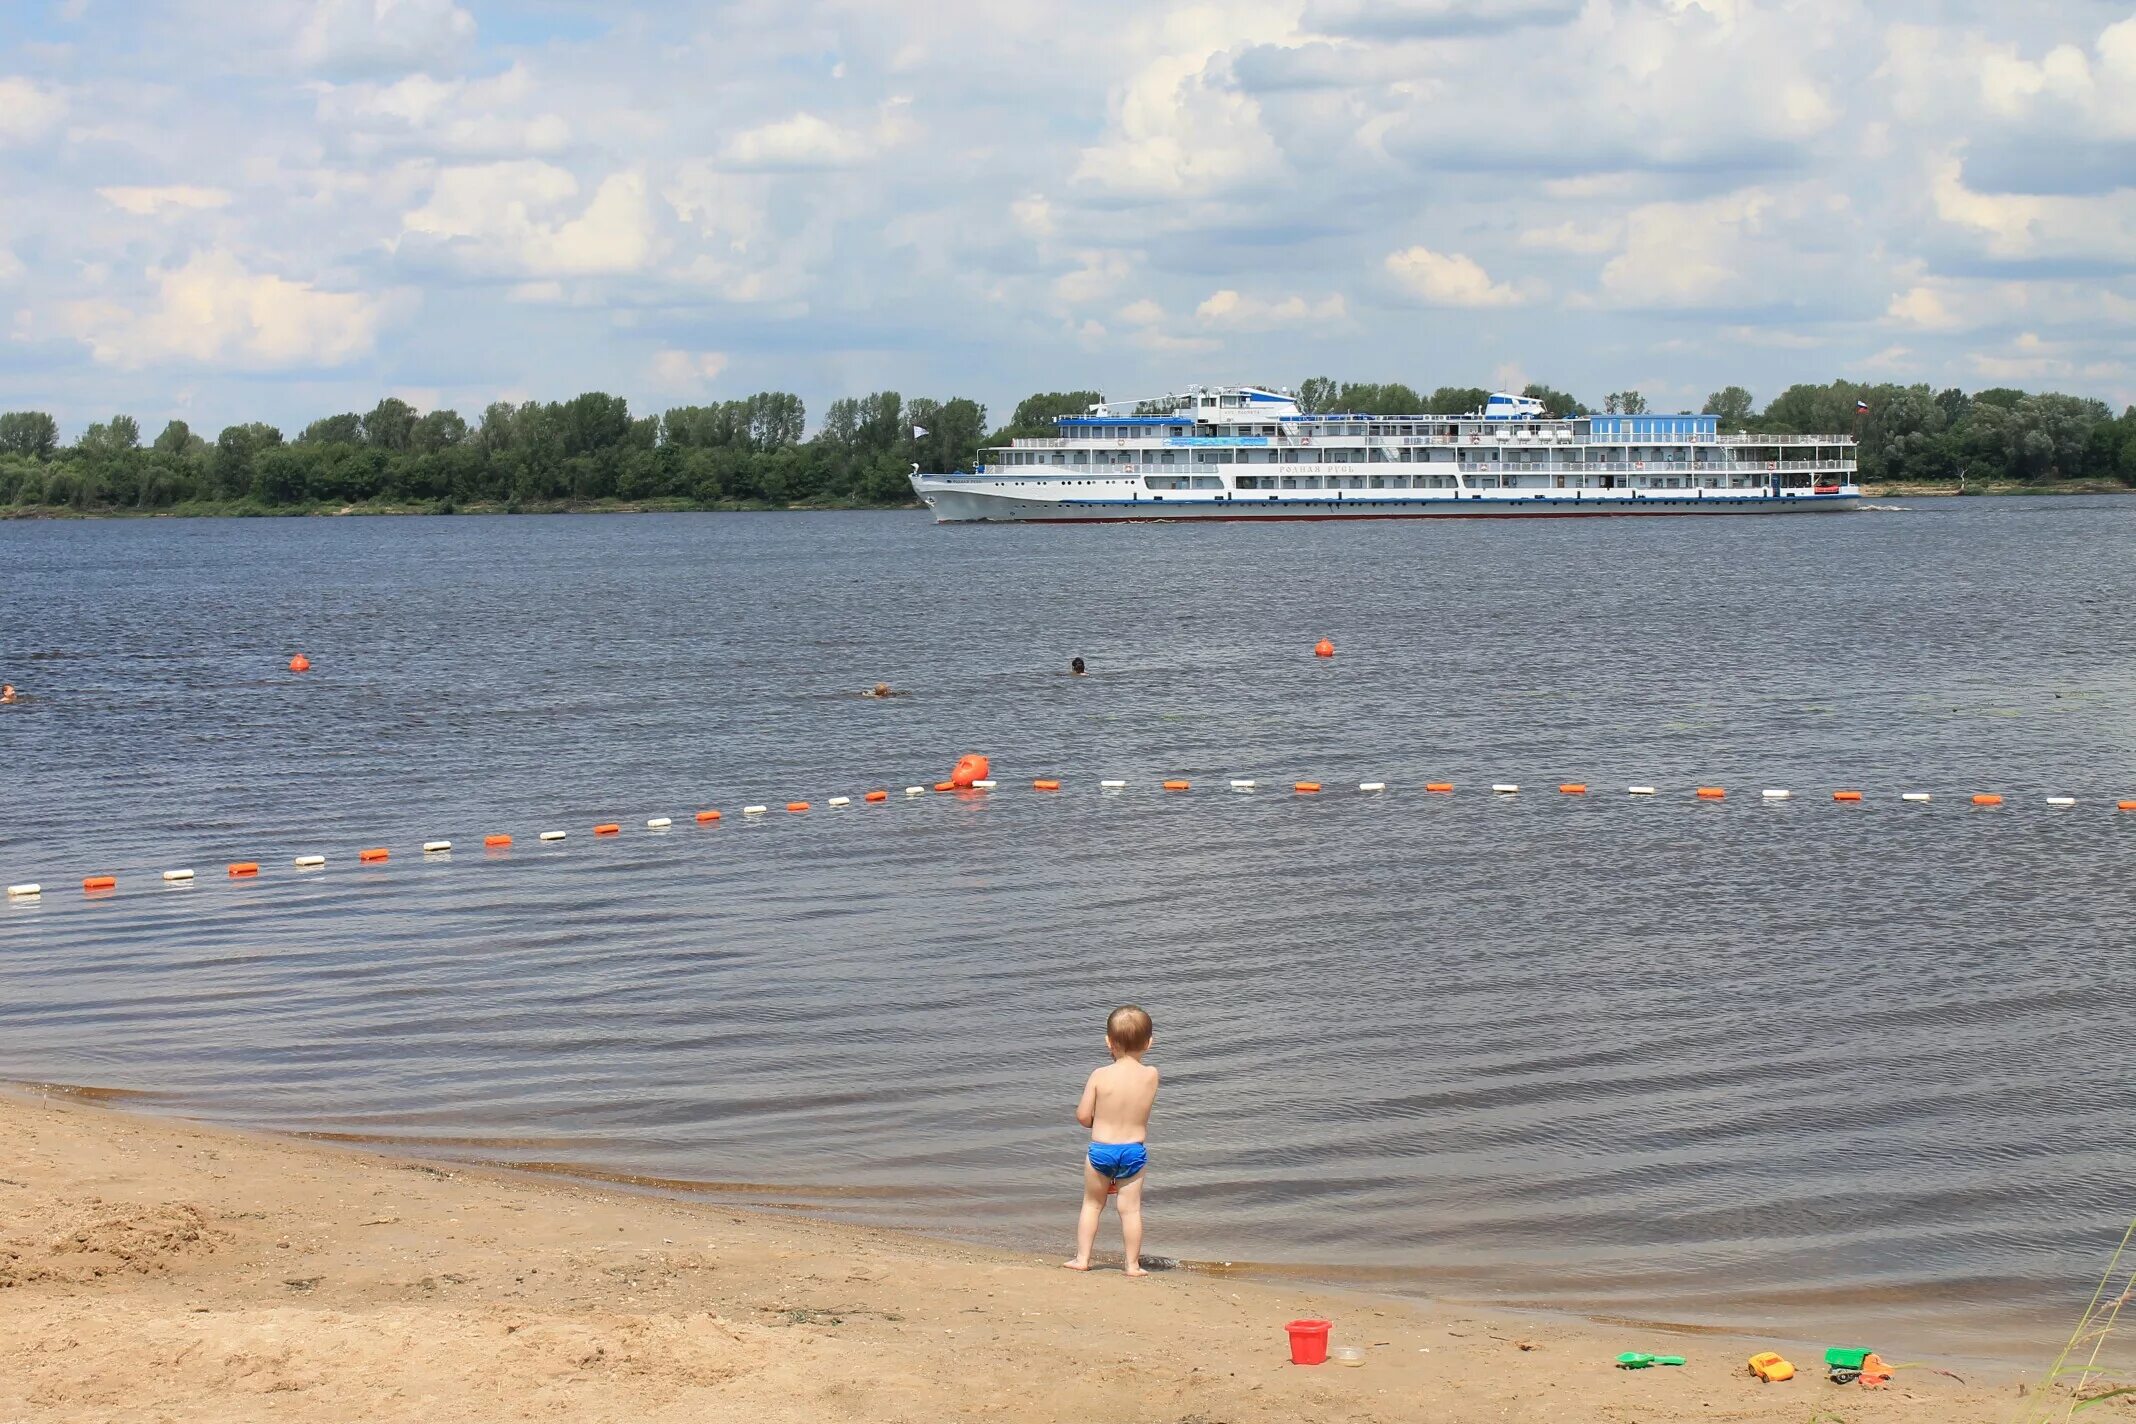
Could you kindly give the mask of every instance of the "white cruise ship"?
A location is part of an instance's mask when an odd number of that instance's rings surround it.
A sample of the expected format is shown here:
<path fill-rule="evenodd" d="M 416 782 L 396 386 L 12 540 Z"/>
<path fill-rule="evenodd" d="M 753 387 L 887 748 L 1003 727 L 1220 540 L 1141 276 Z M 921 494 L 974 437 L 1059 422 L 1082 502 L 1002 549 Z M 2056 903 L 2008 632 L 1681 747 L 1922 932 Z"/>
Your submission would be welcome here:
<path fill-rule="evenodd" d="M 1855 443 L 1849 436 L 1728 434 L 1711 415 L 1586 415 L 1550 420 L 1535 399 L 1496 393 L 1473 415 L 1302 414 L 1292 393 L 1280 388 L 1191 386 L 1178 396 L 1094 405 L 1086 415 L 1058 418 L 1055 435 L 985 450 L 971 473 L 911 473 L 914 490 L 940 521 L 1089 522 L 1160 519 L 1369 519 L 1431 517 L 1693 515 L 1847 510 L 1859 505 Z"/>

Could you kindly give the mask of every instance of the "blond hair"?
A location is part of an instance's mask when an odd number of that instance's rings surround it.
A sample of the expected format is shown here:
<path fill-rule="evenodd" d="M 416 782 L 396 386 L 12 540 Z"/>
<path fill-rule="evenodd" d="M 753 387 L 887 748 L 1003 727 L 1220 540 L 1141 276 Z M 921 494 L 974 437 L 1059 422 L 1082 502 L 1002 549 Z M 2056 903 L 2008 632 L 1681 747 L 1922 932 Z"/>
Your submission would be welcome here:
<path fill-rule="evenodd" d="M 1106 1032 L 1108 1040 L 1123 1052 L 1139 1053 L 1147 1049 L 1153 1037 L 1153 1022 L 1148 1012 L 1135 1004 L 1125 1004 L 1113 1010 L 1107 1019 Z"/>

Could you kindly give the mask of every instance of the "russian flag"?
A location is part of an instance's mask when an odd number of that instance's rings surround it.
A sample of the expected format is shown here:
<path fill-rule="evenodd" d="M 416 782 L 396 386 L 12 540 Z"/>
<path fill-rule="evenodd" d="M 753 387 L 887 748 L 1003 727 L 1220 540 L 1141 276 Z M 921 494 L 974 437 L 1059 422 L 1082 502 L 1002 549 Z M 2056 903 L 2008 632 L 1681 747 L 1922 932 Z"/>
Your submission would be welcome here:
<path fill-rule="evenodd" d="M 1868 413 L 1870 409 L 1869 404 L 1864 400 L 1857 399 L 1855 410 L 1858 415 Z"/>

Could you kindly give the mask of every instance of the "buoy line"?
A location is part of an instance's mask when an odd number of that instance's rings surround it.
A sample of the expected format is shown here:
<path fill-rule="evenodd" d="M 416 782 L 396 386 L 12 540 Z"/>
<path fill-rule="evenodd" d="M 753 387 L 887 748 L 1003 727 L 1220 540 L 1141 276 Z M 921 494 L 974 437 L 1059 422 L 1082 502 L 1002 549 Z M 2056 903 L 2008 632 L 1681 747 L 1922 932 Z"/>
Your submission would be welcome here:
<path fill-rule="evenodd" d="M 933 791 L 971 797 L 999 795 L 1002 788 L 982 756 L 962 758 L 950 779 L 934 784 Z M 1831 790 L 1830 803 L 1855 806 L 1879 799 L 1909 807 L 1934 806 L 1938 792 L 1911 790 L 1875 797 L 1856 787 Z M 1710 806 L 1727 800 L 1728 788 L 1718 785 L 1695 785 L 1672 793 L 1690 804 Z M 741 815 L 752 823 L 762 822 L 775 804 L 796 816 L 810 811 L 814 803 L 806 800 L 743 805 Z M 1963 806 L 1976 811 L 2003 811 L 2013 806 L 2008 793 L 1978 792 L 1965 795 Z M 39 902 L 46 886 L 37 880 L 6 885 L 5 899 L 13 905 Z M 80 884 L 87 897 L 106 897 L 120 888 L 115 873 L 85 875 Z M 436 864 L 449 863 L 453 842 L 447 838 L 420 841 L 421 859 Z M 370 846 L 353 852 L 357 865 L 377 868 L 391 863 L 391 846 Z M 248 860 L 228 863 L 226 881 L 252 881 L 263 876 L 262 861 Z M 1031 790 L 1051 799 L 1074 784 L 1067 778 L 1046 775 L 1030 782 Z M 491 859 L 503 857 L 516 843 L 511 833 L 488 833 L 481 840 Z M 1557 790 L 1567 803 L 1592 801 L 1589 782 L 1556 782 Z M 187 889 L 197 884 L 194 869 L 181 867 L 160 871 L 161 883 Z M 1488 783 L 1488 797 L 1501 802 L 1521 801 L 1519 782 Z M 1757 800 L 1765 806 L 1792 804 L 1797 794 L 1789 788 L 1763 788 Z M 1672 794 L 1655 785 L 1637 784 L 1626 787 L 1626 795 L 1645 801 L 1665 800 Z M 324 854 L 297 854 L 289 864 L 298 872 L 324 870 L 329 862 Z M 1393 782 L 1374 780 L 1355 783 L 1358 794 L 1372 796 L 1404 789 Z M 2039 803 L 2060 812 L 2087 803 L 2071 795 L 2042 796 Z M 592 825 L 592 835 L 602 841 L 623 836 L 623 823 L 610 820 Z M 1455 795 L 1456 783 L 1436 780 L 1414 785 L 1434 798 Z M 1114 798 L 1134 784 L 1123 778 L 1106 778 L 1094 783 L 1101 793 Z M 1190 779 L 1175 777 L 1156 782 L 1160 794 L 1191 792 Z M 707 809 L 694 812 L 692 825 L 717 827 L 724 819 L 721 810 Z M 643 821 L 648 834 L 663 834 L 676 824 L 673 816 L 659 815 Z M 864 791 L 859 804 L 882 807 L 892 800 L 889 788 Z M 566 830 L 550 829 L 538 832 L 538 844 L 551 848 L 568 840 Z M 1322 793 L 1323 781 L 1299 780 L 1289 783 L 1300 798 Z M 1262 783 L 1256 778 L 1228 778 L 1226 784 L 1234 791 L 1251 793 Z M 2136 813 L 2136 798 L 2111 799 L 2116 813 Z M 853 796 L 828 797 L 823 804 L 840 810 L 856 805 Z M 906 802 L 929 797 L 927 785 L 905 786 Z"/>

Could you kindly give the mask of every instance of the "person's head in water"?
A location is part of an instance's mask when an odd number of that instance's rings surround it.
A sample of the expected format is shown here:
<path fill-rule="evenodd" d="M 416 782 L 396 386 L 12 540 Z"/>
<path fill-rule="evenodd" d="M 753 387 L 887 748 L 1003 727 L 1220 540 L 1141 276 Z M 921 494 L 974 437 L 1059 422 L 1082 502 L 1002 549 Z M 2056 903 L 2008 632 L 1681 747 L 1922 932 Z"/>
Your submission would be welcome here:
<path fill-rule="evenodd" d="M 1079 656 L 1072 658 L 1070 670 L 1073 675 L 1084 675 L 1086 671 L 1084 659 Z"/>
<path fill-rule="evenodd" d="M 11 683 L 9 684 L 0 684 L 0 702 L 13 703 L 17 697 L 16 691 Z"/>
<path fill-rule="evenodd" d="M 891 695 L 890 684 L 879 682 L 873 688 L 872 695 L 878 698 L 885 698 Z"/>

